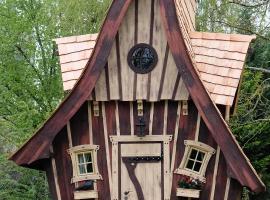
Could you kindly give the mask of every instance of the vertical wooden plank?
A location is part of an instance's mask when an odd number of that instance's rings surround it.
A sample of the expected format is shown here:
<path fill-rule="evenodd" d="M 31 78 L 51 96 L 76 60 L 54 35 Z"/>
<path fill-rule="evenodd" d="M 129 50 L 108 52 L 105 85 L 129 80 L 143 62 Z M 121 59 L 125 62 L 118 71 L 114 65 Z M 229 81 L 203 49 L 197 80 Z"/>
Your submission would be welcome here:
<path fill-rule="evenodd" d="M 106 121 L 107 125 L 108 135 L 115 135 L 117 134 L 116 125 L 116 102 L 114 101 L 108 101 L 110 102 L 105 102 L 106 117 Z"/>
<path fill-rule="evenodd" d="M 170 51 L 168 57 L 167 65 L 165 73 L 162 91 L 160 99 L 171 99 L 173 95 L 173 91 L 175 86 L 178 73 L 178 68 L 177 68 L 171 53 Z"/>
<path fill-rule="evenodd" d="M 163 135 L 166 135 L 167 133 L 167 127 L 168 113 L 168 100 L 165 100 L 164 111 L 164 117 L 163 122 L 164 120 L 163 125 L 164 123 L 163 130 Z"/>
<path fill-rule="evenodd" d="M 210 200 L 213 200 L 214 198 L 216 185 L 217 177 L 218 168 L 219 164 L 220 154 L 220 147 L 218 146 L 217 148 L 215 160 L 215 164 L 213 174 L 213 178 L 211 190 L 210 196 Z"/>
<path fill-rule="evenodd" d="M 180 116 L 181 108 L 181 103 L 180 101 L 178 102 L 177 113 L 176 124 L 174 133 L 173 142 L 172 158 L 171 161 L 171 172 L 173 172 L 174 171 L 175 163 L 176 149 L 177 145 L 176 145 L 178 137 L 179 131 Z"/>
<path fill-rule="evenodd" d="M 179 127 L 179 131 L 177 140 L 176 145 L 176 153 L 175 160 L 174 169 L 178 167 L 179 167 L 183 157 L 185 148 L 184 141 L 185 140 L 194 140 L 195 138 L 196 125 L 197 115 L 198 113 L 196 108 L 193 102 L 192 101 L 188 101 L 189 114 L 188 115 L 184 115 L 181 111 L 180 118 Z M 172 189 L 171 195 L 171 199 L 177 199 L 176 194 L 176 189 L 178 186 L 178 182 L 180 177 L 181 176 L 177 174 L 173 174 Z"/>
<path fill-rule="evenodd" d="M 160 102 L 156 102 L 154 106 L 154 112 L 153 123 L 153 127 L 152 134 L 155 135 L 159 135 L 163 134 L 164 118 L 164 101 L 158 101 Z"/>
<path fill-rule="evenodd" d="M 229 194 L 230 185 L 231 179 L 229 178 L 227 178 L 225 191 L 224 200 L 228 200 Z"/>
<path fill-rule="evenodd" d="M 92 119 L 91 104 L 91 103 L 89 100 L 87 104 L 88 120 L 89 136 L 89 144 L 93 144 L 93 134 Z M 94 182 L 94 189 L 96 192 L 97 188 L 97 184 L 98 183 Z"/>
<path fill-rule="evenodd" d="M 57 186 L 56 185 L 53 169 L 52 164 L 52 160 L 49 160 L 51 161 L 47 163 L 45 167 L 46 175 L 48 182 L 49 190 L 50 194 L 49 194 L 51 199 L 59 200 L 60 199 L 61 200 L 61 194 L 59 199 L 58 195 L 56 189 Z M 59 190 L 59 195 L 60 193 L 60 188 Z"/>
<path fill-rule="evenodd" d="M 176 93 L 174 99 L 175 100 L 188 100 L 189 98 L 189 93 L 184 83 L 182 78 L 181 78 L 178 85 L 178 90 L 177 88 Z"/>
<path fill-rule="evenodd" d="M 133 93 L 134 85 L 133 87 L 134 82 L 133 82 L 135 74 L 129 66 L 127 62 L 127 58 L 129 50 L 134 46 L 135 41 L 135 24 L 134 26 L 135 18 L 135 1 L 133 1 L 130 6 L 122 23 L 119 30 L 119 40 L 121 67 L 121 83 L 120 87 L 122 87 L 122 96 L 124 101 L 132 101 L 133 99 Z"/>
<path fill-rule="evenodd" d="M 120 134 L 123 135 L 130 135 L 131 130 L 130 121 L 130 103 L 128 102 L 120 101 L 122 102 L 118 102 L 119 117 L 120 129 Z"/>
<path fill-rule="evenodd" d="M 164 172 L 163 170 L 164 176 L 164 198 L 165 200 L 170 199 L 170 182 L 171 178 L 170 163 L 170 152 L 169 141 L 165 141 L 163 144 L 164 158 Z"/>
<path fill-rule="evenodd" d="M 175 127 L 177 122 L 177 119 L 178 115 L 177 117 L 178 106 L 179 102 L 175 101 L 168 101 L 167 124 L 167 134 L 170 135 L 174 135 L 175 131 Z"/>
<path fill-rule="evenodd" d="M 100 148 L 97 152 L 97 162 L 100 174 L 102 175 L 103 180 L 98 180 L 97 183 L 97 189 L 99 192 L 99 199 L 109 199 L 111 198 L 110 187 L 109 183 L 110 183 L 109 179 L 109 175 L 107 159 L 106 144 L 104 134 L 103 116 L 102 115 L 98 116 L 94 116 L 93 113 L 93 109 L 91 110 L 92 114 L 92 118 L 93 136 L 93 142 L 95 145 L 99 145 Z M 100 103 L 99 105 L 99 109 L 102 110 L 102 107 Z"/>
<path fill-rule="evenodd" d="M 131 100 L 130 105 L 130 121 L 131 131 L 131 135 L 134 135 L 134 118 L 133 107 L 133 103 Z"/>
<path fill-rule="evenodd" d="M 227 177 L 225 190 L 224 199 L 224 200 L 228 200 L 229 191 L 230 187 L 231 178 L 229 177 Z M 228 122 L 229 122 L 230 116 L 230 108 L 231 108 L 230 106 L 226 106 L 225 111 L 225 121 Z"/>
<path fill-rule="evenodd" d="M 158 62 L 156 66 L 151 73 L 151 79 L 149 87 L 151 88 L 150 91 L 149 101 L 157 101 L 158 99 L 158 95 L 160 87 L 160 83 L 161 81 L 163 68 L 164 66 L 164 62 L 166 54 L 166 49 L 167 41 L 165 33 L 163 29 L 163 25 L 161 19 L 159 3 L 159 0 L 155 0 L 154 8 L 155 18 L 154 16 L 153 29 L 153 42 L 152 44 L 156 51 L 158 55 Z"/>
<path fill-rule="evenodd" d="M 213 175 L 215 165 L 216 155 L 217 154 L 213 155 L 209 162 L 206 172 L 205 176 L 207 181 L 205 185 L 204 189 L 201 193 L 201 199 L 204 200 L 208 200 L 210 199 L 211 189 L 212 189 Z M 204 121 L 201 121 L 201 125 L 199 137 L 199 141 L 204 143 L 216 149 L 217 147 L 217 145 L 215 141 L 211 136 L 208 129 L 205 124 Z"/>
<path fill-rule="evenodd" d="M 56 165 L 56 163 L 53 153 L 54 155 L 54 151 L 52 146 L 51 145 L 50 151 L 53 156 L 51 158 L 49 163 L 47 165 L 46 163 L 45 169 L 48 182 L 49 188 L 50 193 L 53 199 L 60 200 L 61 200 L 60 188 L 59 187 L 59 182 Z"/>
<path fill-rule="evenodd" d="M 120 128 L 119 113 L 119 106 L 118 108 L 119 104 L 118 106 L 118 101 L 115 101 L 116 108 L 115 111 L 116 127 L 116 131 L 117 135 L 120 135 Z"/>
<path fill-rule="evenodd" d="M 146 125 L 145 130 L 145 134 L 149 134 L 149 130 L 150 118 L 150 114 L 151 102 L 147 102 L 145 101 L 143 102 L 144 112 L 144 117 L 143 115 L 145 122 Z"/>
<path fill-rule="evenodd" d="M 139 12 L 138 19 L 138 43 L 146 43 L 148 44 L 150 39 L 150 35 L 151 11 L 151 1 L 149 0 L 148 1 L 142 0 L 138 0 L 138 8 Z M 139 99 L 147 99 L 148 78 L 148 74 L 137 74 L 137 79 L 136 98 Z"/>
<path fill-rule="evenodd" d="M 176 103 L 178 103 L 177 110 L 177 112 L 176 123 L 174 132 L 173 137 L 173 142 L 172 147 L 173 145 L 171 160 L 171 170 L 170 168 L 172 176 L 171 177 L 169 191 L 172 191 L 173 176 L 173 172 L 175 168 L 175 164 L 176 154 L 177 143 L 179 131 L 180 116 L 181 112 L 181 103 L 180 101 Z"/>
<path fill-rule="evenodd" d="M 117 57 L 116 44 L 116 40 L 113 44 L 110 55 L 109 54 L 108 63 L 108 67 L 109 81 L 110 99 L 111 100 L 118 100 L 120 99 L 119 88 L 120 87 L 119 82 L 119 77 L 118 77 L 120 73 L 118 71 L 120 67 L 119 65 L 118 67 Z"/>
<path fill-rule="evenodd" d="M 71 140 L 72 146 L 76 146 L 85 144 L 89 144 L 90 139 L 89 138 L 89 133 L 88 114 L 88 104 L 86 101 L 72 118 L 70 122 Z"/>
<path fill-rule="evenodd" d="M 112 199 L 114 200 L 118 200 L 119 194 L 118 195 L 119 187 L 119 177 L 118 170 L 119 164 L 118 166 L 119 161 L 118 154 L 118 143 L 114 142 L 112 144 L 112 175 L 112 187 L 113 185 L 112 192 Z"/>
<path fill-rule="evenodd" d="M 67 125 L 67 129 L 68 141 L 69 147 L 70 149 L 73 145 L 72 137 L 71 130 L 71 126 L 70 121 L 68 121 Z"/>
<path fill-rule="evenodd" d="M 70 147 L 69 146 L 68 136 L 66 128 L 65 128 L 60 131 L 60 132 L 56 137 L 53 143 L 54 155 L 55 160 L 56 164 L 56 168 L 58 177 L 61 177 L 61 181 L 59 183 L 59 187 L 61 195 L 61 198 L 67 200 L 73 200 L 73 198 L 74 184 L 71 184 L 72 172 L 72 164 L 69 156 L 67 152 L 67 151 Z"/>
<path fill-rule="evenodd" d="M 106 82 L 106 76 L 105 69 L 103 69 L 95 86 L 95 89 L 96 101 L 107 101 L 108 99 L 107 88 L 106 90 L 107 86 Z"/>
<path fill-rule="evenodd" d="M 91 119 L 92 120 L 91 105 L 91 103 L 92 102 L 88 101 L 88 109 L 87 107 L 88 115 L 88 121 L 89 135 L 89 144 L 93 144 L 93 134 L 92 123 Z"/>
<path fill-rule="evenodd" d="M 198 112 L 198 114 L 196 126 L 195 139 L 195 141 L 198 141 L 199 137 L 200 127 L 201 118 L 199 114 Z"/>
<path fill-rule="evenodd" d="M 102 110 L 103 126 L 104 134 L 106 155 L 107 165 L 108 176 L 109 182 L 110 192 L 112 195 L 112 180 L 111 163 L 109 148 L 109 142 L 108 133 L 106 117 L 105 104 L 106 103 L 102 102 Z"/>
<path fill-rule="evenodd" d="M 154 104 L 152 101 L 150 111 L 149 127 L 149 135 L 152 135 L 153 126 L 153 122 L 154 110 Z"/>
<path fill-rule="evenodd" d="M 231 179 L 230 186 L 229 195 L 228 195 L 230 200 L 241 200 L 241 197 L 243 188 L 237 180 L 233 179 Z"/>
<path fill-rule="evenodd" d="M 214 199 L 217 200 L 224 199 L 225 195 L 226 186 L 227 180 L 227 171 L 226 162 L 224 156 L 221 151 L 220 156 L 219 165 L 218 167 L 216 183 L 215 190 L 215 194 Z"/>

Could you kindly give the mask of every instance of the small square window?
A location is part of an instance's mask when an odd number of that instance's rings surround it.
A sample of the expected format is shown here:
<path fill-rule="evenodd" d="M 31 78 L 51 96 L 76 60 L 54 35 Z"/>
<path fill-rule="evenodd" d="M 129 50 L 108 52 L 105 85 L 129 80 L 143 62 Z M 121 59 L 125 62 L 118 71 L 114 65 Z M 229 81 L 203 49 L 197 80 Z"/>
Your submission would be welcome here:
<path fill-rule="evenodd" d="M 181 162 L 179 167 L 175 170 L 175 173 L 193 177 L 193 178 L 197 178 L 202 181 L 204 182 L 205 181 L 205 177 L 204 177 L 208 163 L 211 157 L 215 152 L 215 149 L 203 143 L 196 141 L 189 140 L 185 140 L 185 146 L 186 146 L 185 150 L 184 155 Z"/>
<path fill-rule="evenodd" d="M 93 170 L 92 155 L 92 151 L 88 152 L 86 152 L 77 154 L 78 162 L 79 175 L 91 174 L 95 172 Z"/>
<path fill-rule="evenodd" d="M 102 178 L 98 171 L 97 160 L 97 152 L 100 146 L 96 145 L 81 145 L 79 146 L 75 146 L 69 149 L 68 151 L 71 157 L 72 164 L 73 170 L 73 174 L 72 183 L 87 180 L 95 180 L 102 179 Z"/>
<path fill-rule="evenodd" d="M 199 150 L 192 148 L 191 148 L 188 160 L 187 161 L 185 168 L 196 172 L 200 172 L 202 164 L 203 159 L 205 155 L 205 153 Z"/>

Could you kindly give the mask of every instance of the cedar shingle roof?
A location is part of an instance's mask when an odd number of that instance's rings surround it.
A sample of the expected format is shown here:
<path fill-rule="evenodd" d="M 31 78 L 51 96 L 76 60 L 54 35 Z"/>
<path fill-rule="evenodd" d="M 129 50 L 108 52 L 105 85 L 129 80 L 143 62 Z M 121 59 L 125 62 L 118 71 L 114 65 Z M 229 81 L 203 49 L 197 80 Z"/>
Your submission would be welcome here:
<path fill-rule="evenodd" d="M 255 38 L 255 36 L 251 36 L 235 34 L 211 33 L 193 32 L 190 35 L 193 48 L 195 53 L 195 57 L 196 65 L 205 86 L 211 95 L 213 101 L 217 104 L 228 105 L 232 105 L 236 94 L 237 89 L 239 85 L 241 76 L 243 69 L 247 51 L 249 46 L 250 41 Z"/>
<path fill-rule="evenodd" d="M 232 106 L 240 80 L 244 65 L 246 54 L 251 40 L 255 38 L 255 36 L 250 36 L 235 34 L 211 33 L 191 32 L 190 34 L 192 46 L 194 52 L 197 69 L 204 84 L 216 104 L 228 105 Z M 95 41 L 97 37 L 97 34 L 87 34 L 89 35 L 84 35 L 61 38 L 55 40 L 58 45 L 59 56 L 60 60 L 62 75 L 64 90 L 71 90 L 81 74 L 88 60 L 95 45 Z"/>

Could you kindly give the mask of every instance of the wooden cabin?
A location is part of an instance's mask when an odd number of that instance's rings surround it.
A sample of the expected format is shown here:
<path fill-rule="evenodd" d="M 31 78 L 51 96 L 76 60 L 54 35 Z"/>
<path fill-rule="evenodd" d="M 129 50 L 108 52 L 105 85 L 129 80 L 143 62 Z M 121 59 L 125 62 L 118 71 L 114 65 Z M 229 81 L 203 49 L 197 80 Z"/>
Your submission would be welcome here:
<path fill-rule="evenodd" d="M 254 36 L 216 33 L 203 33 L 195 31 L 195 22 L 196 0 L 114 0 L 108 12 L 100 33 L 55 39 L 58 46 L 64 89 L 70 93 L 45 123 L 10 159 L 21 166 L 46 171 L 52 197 L 56 200 L 91 199 L 114 200 L 166 200 L 173 199 L 230 200 L 239 200 L 244 186 L 255 192 L 264 192 L 265 187 L 238 144 L 226 122 L 237 103 L 237 96 L 246 55 L 250 43 Z"/>

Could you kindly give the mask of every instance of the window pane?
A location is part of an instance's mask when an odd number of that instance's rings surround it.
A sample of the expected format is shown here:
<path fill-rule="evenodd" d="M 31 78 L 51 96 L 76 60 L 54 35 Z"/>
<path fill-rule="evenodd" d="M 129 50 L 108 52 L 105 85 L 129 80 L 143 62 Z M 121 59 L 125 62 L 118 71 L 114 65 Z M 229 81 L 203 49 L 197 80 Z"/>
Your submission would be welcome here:
<path fill-rule="evenodd" d="M 205 153 L 201 152 L 199 152 L 198 155 L 197 160 L 199 161 L 203 161 L 204 155 L 205 157 Z"/>
<path fill-rule="evenodd" d="M 92 163 L 88 163 L 87 166 L 87 173 L 93 173 L 93 167 Z"/>
<path fill-rule="evenodd" d="M 198 151 L 194 149 L 193 148 L 190 155 L 190 159 L 195 159 L 197 155 L 197 153 Z"/>
<path fill-rule="evenodd" d="M 85 174 L 86 173 L 85 169 L 85 165 L 79 165 L 79 173 L 81 174 Z"/>
<path fill-rule="evenodd" d="M 194 167 L 194 171 L 199 172 L 201 167 L 201 163 L 197 162 L 196 162 Z"/>
<path fill-rule="evenodd" d="M 189 160 L 186 167 L 187 168 L 192 170 L 193 169 L 194 161 L 190 160 Z"/>
<path fill-rule="evenodd" d="M 80 163 L 84 163 L 84 161 L 83 154 L 78 154 L 78 162 Z"/>
<path fill-rule="evenodd" d="M 91 153 L 87 153 L 83 155 L 85 155 L 85 162 L 92 162 L 92 157 Z"/>

